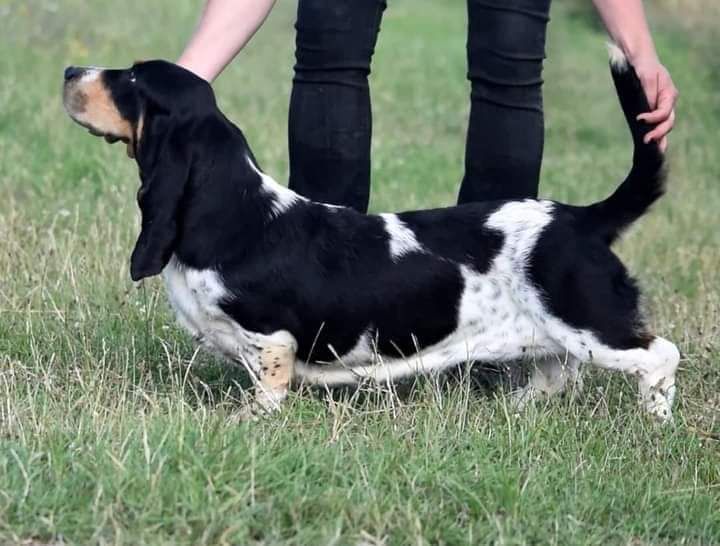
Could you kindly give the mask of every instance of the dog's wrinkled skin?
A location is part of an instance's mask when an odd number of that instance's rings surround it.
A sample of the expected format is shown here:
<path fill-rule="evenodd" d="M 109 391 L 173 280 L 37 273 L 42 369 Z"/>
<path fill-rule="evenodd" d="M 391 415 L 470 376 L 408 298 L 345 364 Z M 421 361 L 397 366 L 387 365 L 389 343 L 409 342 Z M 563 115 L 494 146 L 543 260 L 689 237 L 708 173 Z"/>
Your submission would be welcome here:
<path fill-rule="evenodd" d="M 633 169 L 615 193 L 606 200 L 584 208 L 533 200 L 480 203 L 444 209 L 366 216 L 349 209 L 312 202 L 281 186 L 260 170 L 241 131 L 220 113 L 209 84 L 184 69 L 163 61 L 143 62 L 125 70 L 71 68 L 66 71 L 64 102 L 70 116 L 95 134 L 126 142 L 138 165 L 142 182 L 138 197 L 143 226 L 131 259 L 131 275 L 134 281 L 162 273 L 179 322 L 202 344 L 247 367 L 256 382 L 256 401 L 265 411 L 279 407 L 293 384 L 335 385 L 370 380 L 388 382 L 403 376 L 440 371 L 467 361 L 503 362 L 526 358 L 536 364 L 528 386 L 516 394 L 519 404 L 578 385 L 580 365 L 586 363 L 636 376 L 643 408 L 662 421 L 670 420 L 679 355 L 675 345 L 650 333 L 639 310 L 639 291 L 609 245 L 663 193 L 663 158 L 656 145 L 641 142 L 650 127 L 634 120 L 648 106 L 633 69 L 622 57 L 613 63 L 613 77 L 635 144 Z"/>

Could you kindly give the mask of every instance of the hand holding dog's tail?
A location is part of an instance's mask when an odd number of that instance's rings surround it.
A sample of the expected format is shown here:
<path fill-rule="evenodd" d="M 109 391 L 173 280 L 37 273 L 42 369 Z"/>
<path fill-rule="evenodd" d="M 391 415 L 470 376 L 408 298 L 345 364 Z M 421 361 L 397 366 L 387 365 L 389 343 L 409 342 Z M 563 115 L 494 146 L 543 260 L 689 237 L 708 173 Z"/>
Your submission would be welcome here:
<path fill-rule="evenodd" d="M 612 43 L 609 47 L 611 72 L 620 103 L 632 136 L 634 147 L 632 168 L 626 178 L 613 194 L 603 201 L 587 207 L 588 230 L 601 235 L 610 244 L 616 240 L 622 232 L 647 211 L 652 204 L 664 193 L 665 180 L 664 157 L 657 143 L 653 141 L 645 143 L 644 138 L 655 126 L 638 120 L 638 115 L 648 112 L 650 108 L 640 81 L 633 67 L 617 46 Z"/>

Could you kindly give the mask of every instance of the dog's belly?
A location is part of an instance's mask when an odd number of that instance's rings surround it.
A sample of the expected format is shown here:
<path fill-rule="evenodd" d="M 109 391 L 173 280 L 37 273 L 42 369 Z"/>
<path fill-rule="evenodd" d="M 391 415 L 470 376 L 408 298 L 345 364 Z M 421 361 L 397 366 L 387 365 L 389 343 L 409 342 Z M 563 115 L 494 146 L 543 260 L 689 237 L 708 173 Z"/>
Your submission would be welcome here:
<path fill-rule="evenodd" d="M 297 377 L 312 384 L 331 385 L 356 383 L 366 379 L 378 382 L 390 382 L 394 379 L 437 372 L 468 362 L 504 362 L 529 358 L 538 358 L 562 352 L 553 341 L 537 329 L 529 318 L 517 315 L 512 318 L 494 321 L 485 325 L 475 323 L 462 324 L 453 332 L 439 343 L 402 358 L 385 358 L 372 349 L 371 345 L 363 340 L 355 348 L 332 363 L 311 363 L 300 361 L 296 363 Z"/>
<path fill-rule="evenodd" d="M 332 363 L 316 363 L 298 362 L 296 368 L 299 377 L 311 383 L 328 385 L 353 383 L 366 379 L 382 382 L 392 381 L 397 378 L 441 371 L 459 364 L 475 361 L 486 362 L 502 362 L 562 353 L 562 349 L 549 333 L 534 311 L 531 297 L 525 293 L 526 287 L 495 271 L 483 275 L 461 265 L 465 286 L 458 308 L 458 327 L 439 342 L 403 358 L 385 357 L 374 350 L 370 331 L 362 335 L 355 347 Z"/>

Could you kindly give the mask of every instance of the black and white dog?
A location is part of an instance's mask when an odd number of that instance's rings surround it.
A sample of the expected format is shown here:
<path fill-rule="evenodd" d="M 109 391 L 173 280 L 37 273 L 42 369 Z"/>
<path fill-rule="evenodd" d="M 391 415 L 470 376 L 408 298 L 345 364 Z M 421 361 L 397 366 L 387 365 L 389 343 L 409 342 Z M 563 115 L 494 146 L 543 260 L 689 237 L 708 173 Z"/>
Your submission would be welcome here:
<path fill-rule="evenodd" d="M 219 111 L 210 85 L 186 70 L 165 61 L 142 62 L 123 70 L 71 67 L 65 70 L 64 104 L 71 117 L 94 134 L 126 142 L 129 156 L 136 158 L 142 183 L 138 195 L 143 225 L 130 262 L 133 281 L 162 273 L 178 321 L 202 344 L 247 367 L 256 382 L 256 401 L 268 410 L 279 406 L 293 384 L 343 385 L 368 379 L 385 383 L 404 376 L 439 371 L 466 361 L 500 362 L 526 358 L 536 363 L 528 386 L 517 394 L 519 402 L 558 392 L 578 381 L 579 365 L 587 363 L 637 376 L 642 406 L 660 420 L 670 420 L 679 354 L 674 344 L 649 332 L 639 308 L 639 290 L 609 246 L 663 194 L 663 157 L 655 143 L 643 144 L 643 136 L 651 129 L 635 119 L 649 107 L 634 70 L 616 48 L 610 67 L 634 143 L 633 168 L 617 190 L 604 201 L 582 208 L 543 200 L 487 202 L 442 209 L 371 215 L 307 200 L 275 182 L 259 168 L 241 131 Z"/>

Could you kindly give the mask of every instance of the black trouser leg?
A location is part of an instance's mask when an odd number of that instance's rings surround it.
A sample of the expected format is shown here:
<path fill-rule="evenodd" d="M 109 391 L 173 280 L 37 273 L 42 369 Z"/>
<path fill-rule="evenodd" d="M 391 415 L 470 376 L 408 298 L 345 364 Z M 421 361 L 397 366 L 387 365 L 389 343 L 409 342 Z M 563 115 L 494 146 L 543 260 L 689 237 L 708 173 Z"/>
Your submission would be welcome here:
<path fill-rule="evenodd" d="M 471 82 L 471 110 L 466 144 L 465 173 L 457 202 L 462 203 L 486 200 L 536 197 L 538 186 L 544 139 L 544 127 L 542 97 L 542 66 L 550 0 L 468 0 L 468 77 Z"/>
<path fill-rule="evenodd" d="M 297 16 L 296 61 L 290 105 L 289 128 L 290 188 L 313 200 L 352 207 L 363 213 L 367 210 L 370 188 L 371 109 L 368 82 L 371 61 L 385 4 L 385 0 L 299 0 Z"/>

